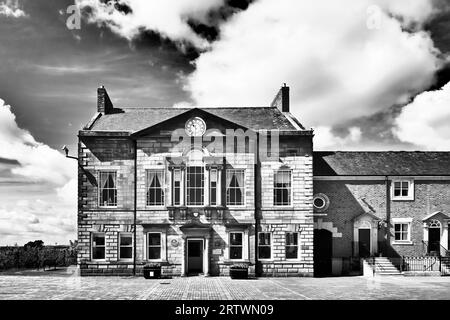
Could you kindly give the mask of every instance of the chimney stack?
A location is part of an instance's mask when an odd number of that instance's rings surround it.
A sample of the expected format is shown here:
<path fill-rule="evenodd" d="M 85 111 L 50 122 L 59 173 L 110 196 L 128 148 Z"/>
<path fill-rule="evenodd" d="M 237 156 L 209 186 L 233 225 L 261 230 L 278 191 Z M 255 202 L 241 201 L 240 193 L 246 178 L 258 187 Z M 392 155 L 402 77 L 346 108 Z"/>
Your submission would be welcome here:
<path fill-rule="evenodd" d="M 104 114 L 108 114 L 112 113 L 113 109 L 113 105 L 104 86 L 102 84 L 102 86 L 98 88 L 97 92 L 98 98 L 97 102 L 98 112 Z"/>
<path fill-rule="evenodd" d="M 284 83 L 274 99 L 271 105 L 271 107 L 276 107 L 282 112 L 290 112 L 290 88 Z"/>

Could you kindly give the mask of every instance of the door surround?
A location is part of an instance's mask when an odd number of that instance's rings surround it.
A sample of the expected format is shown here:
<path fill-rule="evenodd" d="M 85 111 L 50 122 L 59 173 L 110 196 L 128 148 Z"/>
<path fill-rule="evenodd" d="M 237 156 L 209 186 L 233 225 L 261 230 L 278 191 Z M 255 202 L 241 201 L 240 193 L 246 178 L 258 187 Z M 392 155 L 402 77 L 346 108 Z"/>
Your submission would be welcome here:
<path fill-rule="evenodd" d="M 447 250 L 449 250 L 450 242 L 450 238 L 448 234 L 450 219 L 448 215 L 440 211 L 438 211 L 429 215 L 422 219 L 423 225 L 423 240 L 428 242 L 429 238 L 429 229 L 432 228 L 440 229 L 440 245 Z"/>
<path fill-rule="evenodd" d="M 202 272 L 205 276 L 209 276 L 209 254 L 208 256 L 209 248 L 209 237 L 195 236 L 186 236 L 184 239 L 184 245 L 182 269 L 182 275 L 187 276 L 189 272 L 189 265 L 188 246 L 188 242 L 191 241 L 202 241 L 203 246 L 202 247 Z"/>
<path fill-rule="evenodd" d="M 354 256 L 359 256 L 359 229 L 370 229 L 370 255 L 372 256 L 378 254 L 378 223 L 381 219 L 372 214 L 364 213 L 354 218 L 353 229 L 353 252 Z"/>
<path fill-rule="evenodd" d="M 200 248 L 202 261 L 201 266 L 201 272 L 198 274 L 203 274 L 205 270 L 205 265 L 204 261 L 205 253 L 205 239 L 203 238 L 187 238 L 186 241 L 186 249 L 187 269 L 187 273 L 188 275 L 190 270 L 189 259 L 189 243 L 192 242 L 199 242 L 200 244 Z"/>

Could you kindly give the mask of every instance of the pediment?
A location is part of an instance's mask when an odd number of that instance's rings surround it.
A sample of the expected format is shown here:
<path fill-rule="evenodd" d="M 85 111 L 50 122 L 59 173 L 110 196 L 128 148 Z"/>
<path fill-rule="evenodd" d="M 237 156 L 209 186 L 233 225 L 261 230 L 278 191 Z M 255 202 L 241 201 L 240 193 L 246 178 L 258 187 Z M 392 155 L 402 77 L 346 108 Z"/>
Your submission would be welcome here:
<path fill-rule="evenodd" d="M 443 220 L 450 220 L 450 216 L 440 211 L 436 211 L 436 212 L 430 214 L 423 218 L 422 221 L 425 222 L 432 219 L 441 218 Z"/>
<path fill-rule="evenodd" d="M 170 133 L 178 129 L 184 130 L 186 122 L 193 117 L 200 117 L 206 122 L 207 131 L 206 136 L 212 136 L 223 135 L 226 131 L 226 129 L 241 129 L 245 130 L 249 129 L 239 124 L 218 116 L 199 108 L 194 108 L 186 111 L 173 117 L 138 131 L 132 134 L 131 137 L 138 138 L 153 134 L 156 132 Z"/>

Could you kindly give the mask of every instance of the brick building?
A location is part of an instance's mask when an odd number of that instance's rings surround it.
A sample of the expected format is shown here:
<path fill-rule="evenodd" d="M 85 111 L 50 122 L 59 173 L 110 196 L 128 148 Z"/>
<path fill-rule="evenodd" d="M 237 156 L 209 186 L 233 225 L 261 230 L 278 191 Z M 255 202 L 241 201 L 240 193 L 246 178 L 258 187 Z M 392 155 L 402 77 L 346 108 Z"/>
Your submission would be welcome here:
<path fill-rule="evenodd" d="M 359 152 L 313 153 L 313 131 L 305 129 L 289 112 L 289 88 L 283 85 L 270 107 L 228 108 L 118 108 L 112 104 L 104 87 L 98 88 L 98 107 L 96 115 L 79 133 L 78 261 L 82 275 L 139 274 L 144 264 L 152 262 L 161 264 L 163 274 L 176 276 L 193 274 L 228 275 L 230 266 L 236 263 L 249 265 L 249 273 L 264 276 L 313 276 L 319 269 L 329 274 L 342 267 L 343 258 L 377 255 L 420 255 L 448 248 L 448 226 L 450 210 L 450 153 L 365 153 Z"/>

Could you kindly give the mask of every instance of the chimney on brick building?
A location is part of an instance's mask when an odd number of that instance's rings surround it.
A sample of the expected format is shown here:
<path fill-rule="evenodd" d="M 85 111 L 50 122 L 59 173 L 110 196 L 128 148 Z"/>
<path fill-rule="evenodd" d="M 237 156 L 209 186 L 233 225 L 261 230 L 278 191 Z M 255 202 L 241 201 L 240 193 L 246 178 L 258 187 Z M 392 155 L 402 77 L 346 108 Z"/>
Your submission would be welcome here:
<path fill-rule="evenodd" d="M 290 88 L 284 83 L 274 99 L 271 105 L 271 107 L 276 107 L 282 112 L 290 112 Z"/>
<path fill-rule="evenodd" d="M 102 86 L 98 88 L 97 92 L 98 98 L 97 102 L 98 112 L 104 114 L 108 114 L 112 113 L 113 109 L 113 105 L 109 97 L 105 87 L 102 84 Z"/>

